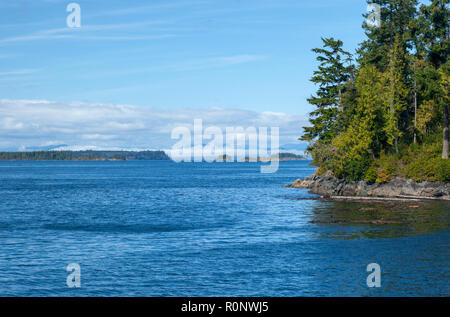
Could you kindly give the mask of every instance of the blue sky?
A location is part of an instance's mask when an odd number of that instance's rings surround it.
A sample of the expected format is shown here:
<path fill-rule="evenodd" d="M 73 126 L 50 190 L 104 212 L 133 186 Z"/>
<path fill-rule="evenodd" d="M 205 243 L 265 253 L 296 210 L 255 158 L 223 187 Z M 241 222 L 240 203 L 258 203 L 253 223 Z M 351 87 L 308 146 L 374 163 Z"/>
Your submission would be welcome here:
<path fill-rule="evenodd" d="M 81 7 L 81 29 L 69 29 L 66 24 L 66 6 L 73 1 L 59 0 L 27 0 L 7 1 L 1 0 L 0 8 L 0 98 L 4 99 L 0 106 L 4 116 L 9 116 L 8 127 L 49 123 L 22 122 L 27 113 L 11 113 L 20 100 L 42 100 L 56 103 L 62 106 L 75 103 L 128 105 L 139 106 L 167 113 L 198 109 L 235 109 L 256 114 L 275 112 L 290 116 L 295 120 L 299 120 L 312 110 L 306 100 L 316 89 L 309 81 L 316 64 L 311 48 L 321 46 L 321 37 L 335 37 L 344 41 L 345 48 L 352 52 L 365 37 L 361 26 L 367 5 L 364 0 L 225 0 L 220 1 L 190 0 L 76 0 Z M 31 144 L 51 143 L 50 137 L 37 141 L 26 140 L 26 135 L 21 135 L 22 147 Z M 0 141 L 0 148 L 11 148 L 19 139 L 11 139 Z M 297 129 L 291 133 L 291 142 L 301 131 Z"/>
<path fill-rule="evenodd" d="M 168 108 L 221 106 L 261 111 L 272 110 L 304 114 L 311 110 L 305 100 L 314 90 L 309 81 L 315 65 L 311 48 L 319 46 L 321 36 L 332 36 L 342 39 L 349 50 L 353 50 L 364 35 L 361 26 L 366 7 L 364 0 L 229 0 L 225 1 L 179 0 L 116 1 L 112 0 L 78 0 L 82 11 L 82 29 L 69 29 L 66 25 L 66 5 L 72 1 L 60 0 L 1 1 L 0 54 L 0 94 L 7 99 L 46 99 L 62 101 L 75 101 L 124 103 Z"/>

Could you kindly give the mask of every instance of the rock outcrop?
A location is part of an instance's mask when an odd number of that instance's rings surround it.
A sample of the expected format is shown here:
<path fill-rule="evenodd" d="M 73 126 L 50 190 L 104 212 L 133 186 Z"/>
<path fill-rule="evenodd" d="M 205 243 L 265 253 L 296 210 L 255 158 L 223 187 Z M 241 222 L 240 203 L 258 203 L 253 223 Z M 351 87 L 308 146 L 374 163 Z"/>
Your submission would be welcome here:
<path fill-rule="evenodd" d="M 366 197 L 409 198 L 420 198 L 429 199 L 450 200 L 450 183 L 426 182 L 428 181 L 418 183 L 413 181 L 397 177 L 386 183 L 370 183 L 366 181 L 358 181 L 350 182 L 343 179 L 336 178 L 329 173 L 322 175 L 313 175 L 304 179 L 298 179 L 292 184 L 285 187 L 302 188 L 310 189 L 309 193 L 320 195 L 325 197 L 342 196 Z"/>

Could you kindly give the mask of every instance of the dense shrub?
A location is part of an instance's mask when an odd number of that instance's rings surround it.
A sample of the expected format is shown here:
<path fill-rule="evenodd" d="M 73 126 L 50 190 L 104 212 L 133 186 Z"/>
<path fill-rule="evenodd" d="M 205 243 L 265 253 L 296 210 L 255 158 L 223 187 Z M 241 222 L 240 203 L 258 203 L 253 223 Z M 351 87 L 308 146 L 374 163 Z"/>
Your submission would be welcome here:
<path fill-rule="evenodd" d="M 351 181 L 365 180 L 372 183 L 385 183 L 397 176 L 413 180 L 417 182 L 426 181 L 431 181 L 450 182 L 450 160 L 445 160 L 441 158 L 442 143 L 427 141 L 431 143 L 420 144 L 402 145 L 398 154 L 394 153 L 387 153 L 382 151 L 377 158 L 373 159 L 368 155 L 364 155 L 351 159 L 338 157 L 336 153 L 336 149 L 330 145 L 321 144 L 313 149 L 312 154 L 319 166 L 318 171 L 319 175 L 331 170 L 335 176 L 339 178 L 344 178 Z"/>
<path fill-rule="evenodd" d="M 433 181 L 450 182 L 450 161 L 442 159 L 440 156 L 441 155 L 440 150 L 441 145 L 438 142 L 422 146 L 420 147 L 411 147 L 409 151 L 403 155 L 401 159 L 403 165 L 400 173 L 403 177 L 412 179 L 418 182 L 427 180 L 428 181 Z"/>
<path fill-rule="evenodd" d="M 436 168 L 437 172 L 437 179 L 442 182 L 450 182 L 450 161 L 449 159 L 443 160 L 445 159 L 440 159 L 437 164 Z"/>
<path fill-rule="evenodd" d="M 378 177 L 378 173 L 377 169 L 373 164 L 367 171 L 365 176 L 365 180 L 366 180 L 371 183 L 375 183 Z"/>
<path fill-rule="evenodd" d="M 352 181 L 356 181 L 364 179 L 369 168 L 370 164 L 369 160 L 365 159 L 361 159 L 363 160 L 350 160 L 345 166 L 345 174 L 344 176 L 347 180 Z"/>
<path fill-rule="evenodd" d="M 310 153 L 313 159 L 312 165 L 320 165 L 316 173 L 320 175 L 332 169 L 332 163 L 335 156 L 334 148 L 330 145 L 320 141 L 316 141 L 312 150 L 308 152 Z"/>

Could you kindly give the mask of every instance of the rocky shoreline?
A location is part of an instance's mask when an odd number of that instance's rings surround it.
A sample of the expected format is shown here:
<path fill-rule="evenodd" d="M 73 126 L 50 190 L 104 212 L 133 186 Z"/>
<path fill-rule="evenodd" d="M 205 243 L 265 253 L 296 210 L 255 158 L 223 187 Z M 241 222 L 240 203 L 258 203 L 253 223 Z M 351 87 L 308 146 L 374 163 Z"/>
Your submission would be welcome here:
<path fill-rule="evenodd" d="M 430 199 L 450 201 L 450 183 L 426 182 L 428 181 L 418 183 L 410 180 L 397 177 L 386 183 L 370 183 L 366 181 L 358 181 L 350 182 L 343 179 L 336 178 L 329 173 L 321 176 L 315 174 L 304 179 L 298 179 L 292 184 L 285 186 L 293 188 L 303 188 L 310 189 L 310 193 L 319 195 L 330 198 L 360 199 L 364 198 L 373 199 L 377 198 L 402 199 Z"/>

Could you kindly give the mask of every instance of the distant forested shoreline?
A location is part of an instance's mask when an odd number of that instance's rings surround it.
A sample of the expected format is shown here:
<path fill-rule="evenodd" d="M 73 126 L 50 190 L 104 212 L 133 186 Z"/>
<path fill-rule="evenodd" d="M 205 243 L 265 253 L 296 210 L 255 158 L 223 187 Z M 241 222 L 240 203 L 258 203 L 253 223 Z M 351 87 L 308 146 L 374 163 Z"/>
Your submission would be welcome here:
<path fill-rule="evenodd" d="M 140 160 L 170 160 L 170 157 L 163 151 L 91 151 L 41 151 L 19 152 L 0 152 L 0 161 L 117 161 Z"/>

